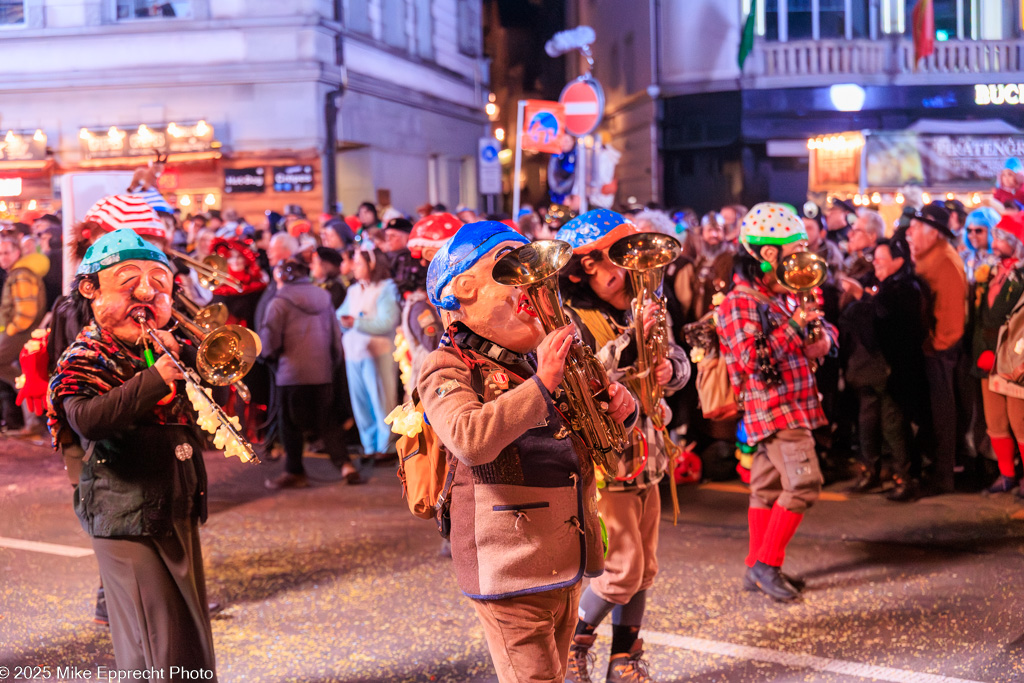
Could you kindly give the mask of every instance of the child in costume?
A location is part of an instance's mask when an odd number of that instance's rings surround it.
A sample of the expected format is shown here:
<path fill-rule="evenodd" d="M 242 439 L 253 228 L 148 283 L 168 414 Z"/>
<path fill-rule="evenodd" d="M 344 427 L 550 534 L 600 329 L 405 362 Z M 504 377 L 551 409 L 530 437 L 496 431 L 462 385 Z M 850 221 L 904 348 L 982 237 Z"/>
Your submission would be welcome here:
<path fill-rule="evenodd" d="M 816 361 L 824 357 L 836 342 L 836 330 L 822 320 L 823 333 L 817 338 L 806 333 L 811 322 L 821 319 L 822 313 L 794 302 L 777 277 L 782 258 L 807 249 L 807 234 L 803 222 L 790 210 L 778 204 L 757 204 L 742 220 L 739 239 L 743 250 L 738 254 L 735 286 L 718 308 L 720 342 L 731 382 L 744 404 L 743 422 L 749 443 L 757 447 L 751 466 L 749 521 L 750 543 L 744 587 L 750 590 L 759 589 L 777 601 L 797 600 L 803 583 L 781 573 L 785 550 L 806 512 L 817 499 L 823 482 L 811 430 L 827 423 L 820 401 L 814 372 Z"/>
<path fill-rule="evenodd" d="M 568 680 L 574 683 L 590 683 L 589 656 L 597 627 L 610 612 L 612 616 L 612 642 L 606 682 L 629 681 L 639 683 L 652 680 L 642 664 L 643 641 L 638 638 L 645 610 L 647 596 L 658 570 L 657 551 L 661 502 L 658 485 L 673 461 L 661 432 L 646 414 L 641 413 L 642 437 L 633 436 L 633 453 L 647 452 L 647 458 L 623 458 L 619 471 L 605 474 L 598 507 L 609 534 L 604 574 L 593 579 L 581 597 L 578 622 L 571 649 Z M 613 379 L 623 379 L 637 358 L 637 342 L 631 319 L 633 292 L 628 272 L 609 260 L 608 248 L 622 237 L 639 232 L 625 217 L 605 209 L 595 209 L 570 220 L 555 236 L 574 247 L 574 256 L 561 274 L 561 288 L 583 340 L 593 348 Z M 680 390 L 690 377 L 690 367 L 682 348 L 670 341 L 666 358 L 654 370 L 656 381 L 666 392 Z M 657 305 L 649 302 L 644 309 L 645 329 L 649 332 L 656 320 Z M 667 404 L 660 402 L 662 426 L 671 420 Z"/>
<path fill-rule="evenodd" d="M 439 348 L 425 359 L 418 386 L 427 420 L 453 457 L 454 477 L 450 507 L 452 556 L 459 587 L 471 600 L 481 621 L 498 678 L 503 682 L 530 680 L 562 681 L 577 615 L 581 578 L 600 574 L 603 564 L 593 464 L 556 404 L 574 330 L 570 324 L 546 334 L 523 290 L 499 284 L 491 277 L 495 262 L 505 254 L 528 243 L 522 235 L 498 222 L 484 221 L 463 226 L 438 252 L 428 268 L 427 289 L 431 302 L 440 309 L 446 329 Z M 611 419 L 631 427 L 637 416 L 635 401 L 623 385 L 611 384 L 607 412 Z"/>

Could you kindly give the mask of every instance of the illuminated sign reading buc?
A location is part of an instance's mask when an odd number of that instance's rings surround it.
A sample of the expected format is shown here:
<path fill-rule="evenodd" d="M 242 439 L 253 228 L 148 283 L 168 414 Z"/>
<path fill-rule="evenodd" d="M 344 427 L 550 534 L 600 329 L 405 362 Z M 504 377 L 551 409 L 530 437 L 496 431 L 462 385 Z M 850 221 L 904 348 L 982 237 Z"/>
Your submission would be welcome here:
<path fill-rule="evenodd" d="M 975 103 L 978 105 L 990 105 L 988 104 L 1000 105 L 1004 104 L 1015 105 L 1024 104 L 1024 84 L 1011 84 L 979 84 L 975 85 Z"/>

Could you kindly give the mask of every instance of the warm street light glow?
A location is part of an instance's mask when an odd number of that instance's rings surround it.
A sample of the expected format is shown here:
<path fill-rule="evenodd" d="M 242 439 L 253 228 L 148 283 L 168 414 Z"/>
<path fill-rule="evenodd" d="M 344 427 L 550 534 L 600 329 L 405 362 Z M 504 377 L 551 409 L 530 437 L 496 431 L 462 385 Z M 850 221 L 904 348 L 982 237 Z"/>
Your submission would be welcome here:
<path fill-rule="evenodd" d="M 490 101 L 485 107 L 485 111 L 488 116 L 493 119 L 497 116 L 498 112 L 498 108 L 496 104 Z"/>
<path fill-rule="evenodd" d="M 79 138 L 82 140 L 87 140 L 91 138 L 93 134 L 84 127 L 80 129 Z"/>
<path fill-rule="evenodd" d="M 871 203 L 876 205 L 880 203 L 881 201 L 881 197 L 880 193 L 876 192 L 871 195 Z"/>
<path fill-rule="evenodd" d="M 980 204 L 981 198 L 980 199 L 980 194 L 976 192 L 972 195 L 971 200 L 974 205 Z"/>
<path fill-rule="evenodd" d="M 901 205 L 905 202 L 905 198 L 903 194 L 898 192 L 895 196 L 895 201 L 896 203 Z"/>
<path fill-rule="evenodd" d="M 182 195 L 179 200 L 179 204 L 186 207 L 191 205 L 192 201 L 189 195 Z"/>
<path fill-rule="evenodd" d="M 111 126 L 107 133 L 109 138 L 114 139 L 122 139 L 126 136 L 126 132 L 120 131 L 115 127 Z"/>
<path fill-rule="evenodd" d="M 860 206 L 862 203 L 861 198 L 859 194 L 855 194 L 852 201 L 855 206 Z"/>
<path fill-rule="evenodd" d="M 196 136 L 201 137 L 205 136 L 211 131 L 208 125 L 204 120 L 200 120 L 196 125 L 194 131 Z"/>
<path fill-rule="evenodd" d="M 495 129 L 494 134 L 495 138 L 499 141 L 505 141 L 505 130 L 499 127 Z"/>
<path fill-rule="evenodd" d="M 168 134 L 175 138 L 179 138 L 183 136 L 184 133 L 182 131 L 174 122 L 168 123 L 167 130 Z"/>
<path fill-rule="evenodd" d="M 216 202 L 216 197 L 211 193 L 206 195 L 204 202 L 207 206 L 213 206 Z"/>
<path fill-rule="evenodd" d="M 8 130 L 5 137 L 5 142 L 10 143 L 14 142 L 15 138 L 15 136 L 12 130 Z"/>
<path fill-rule="evenodd" d="M 926 192 L 922 192 L 922 201 L 926 204 L 931 203 L 932 199 L 930 194 Z"/>
<path fill-rule="evenodd" d="M 28 210 L 36 210 L 38 205 L 36 199 L 35 201 L 34 199 L 29 201 L 28 206 Z"/>
<path fill-rule="evenodd" d="M 830 152 L 842 152 L 855 150 L 864 146 L 864 139 L 862 135 L 857 134 L 848 138 L 844 135 L 819 136 L 808 140 L 807 147 L 810 150 L 822 150 Z"/>
<path fill-rule="evenodd" d="M 33 139 L 38 142 L 46 142 L 46 136 L 41 129 L 37 129 L 33 135 Z"/>
<path fill-rule="evenodd" d="M 855 84 L 835 84 L 830 87 L 830 99 L 832 104 L 838 111 L 849 112 L 857 112 L 862 110 L 866 97 L 866 92 L 862 86 Z"/>
<path fill-rule="evenodd" d="M 949 200 L 953 200 L 955 197 L 954 193 L 950 192 L 949 191 L 946 195 L 946 199 Z"/>

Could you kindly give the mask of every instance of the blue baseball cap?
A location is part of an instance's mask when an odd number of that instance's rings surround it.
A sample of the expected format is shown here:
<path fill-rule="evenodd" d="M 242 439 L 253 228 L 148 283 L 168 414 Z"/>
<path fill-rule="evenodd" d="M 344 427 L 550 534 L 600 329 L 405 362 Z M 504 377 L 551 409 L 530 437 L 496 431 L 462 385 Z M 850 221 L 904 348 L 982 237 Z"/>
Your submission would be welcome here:
<path fill-rule="evenodd" d="M 449 239 L 443 245 L 430 263 L 427 274 L 426 287 L 430 301 L 441 310 L 455 311 L 460 308 L 460 303 L 454 295 L 443 295 L 444 289 L 455 277 L 465 272 L 475 265 L 483 256 L 500 243 L 510 241 L 522 244 L 530 243 L 524 236 L 502 223 L 494 221 L 480 221 L 464 225 Z"/>
<path fill-rule="evenodd" d="M 556 235 L 556 239 L 570 243 L 575 253 L 584 253 L 609 246 L 620 237 L 638 232 L 636 226 L 622 215 L 606 209 L 600 208 L 589 211 L 574 218 L 561 227 Z"/>

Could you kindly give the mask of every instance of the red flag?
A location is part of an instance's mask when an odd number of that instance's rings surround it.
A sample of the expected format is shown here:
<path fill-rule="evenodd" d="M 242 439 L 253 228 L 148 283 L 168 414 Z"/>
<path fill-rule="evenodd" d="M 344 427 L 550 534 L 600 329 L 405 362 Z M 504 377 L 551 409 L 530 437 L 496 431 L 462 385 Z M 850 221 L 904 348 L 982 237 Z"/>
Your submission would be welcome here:
<path fill-rule="evenodd" d="M 918 0 L 912 11 L 912 22 L 914 53 L 914 60 L 915 70 L 920 60 L 934 53 L 935 41 L 934 9 L 932 0 Z"/>

